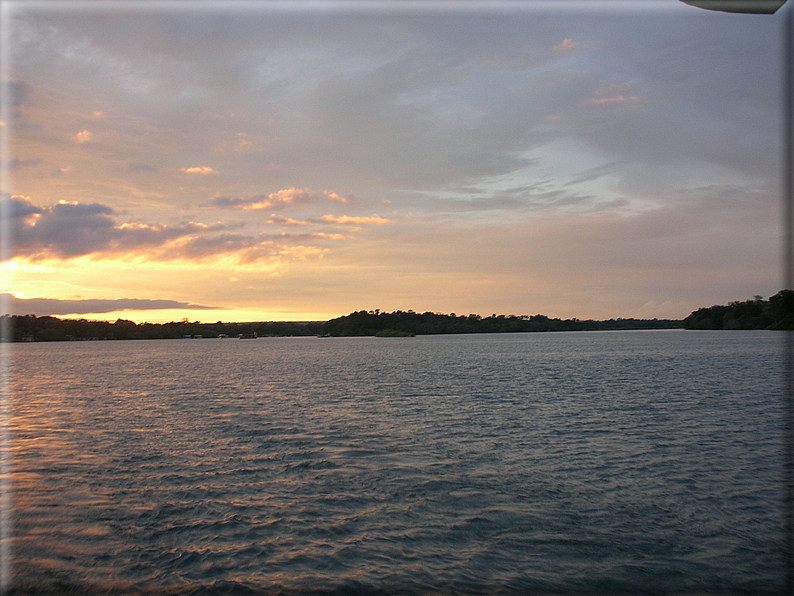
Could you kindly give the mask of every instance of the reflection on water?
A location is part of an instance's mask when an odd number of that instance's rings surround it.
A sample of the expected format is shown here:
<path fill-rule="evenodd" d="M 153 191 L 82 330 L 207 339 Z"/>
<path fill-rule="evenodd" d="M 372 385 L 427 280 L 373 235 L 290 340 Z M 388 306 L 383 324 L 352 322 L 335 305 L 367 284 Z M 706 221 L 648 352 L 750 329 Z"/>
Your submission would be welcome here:
<path fill-rule="evenodd" d="M 180 594 L 198 591 L 455 590 L 466 592 L 705 590 L 771 592 L 779 588 L 783 569 L 780 523 L 780 336 L 770 332 L 654 332 L 628 332 L 416 337 L 409 339 L 281 339 L 20 344 L 13 347 L 14 586 L 23 591 L 166 589 Z"/>

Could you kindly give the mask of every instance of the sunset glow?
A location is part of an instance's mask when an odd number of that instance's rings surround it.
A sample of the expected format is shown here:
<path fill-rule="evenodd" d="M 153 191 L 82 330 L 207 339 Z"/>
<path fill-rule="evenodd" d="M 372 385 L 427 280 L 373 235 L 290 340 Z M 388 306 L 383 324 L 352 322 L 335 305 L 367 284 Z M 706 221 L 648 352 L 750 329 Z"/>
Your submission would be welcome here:
<path fill-rule="evenodd" d="M 310 13 L 259 9 L 205 12 L 176 4 L 156 13 L 122 8 L 73 11 L 14 3 L 7 86 L 12 101 L 8 188 L 2 189 L 11 241 L 10 258 L 0 265 L 7 308 L 16 314 L 158 322 L 187 318 L 192 321 L 324 320 L 362 309 L 521 314 L 587 318 L 682 318 L 698 307 L 776 293 L 780 284 L 779 113 L 778 28 L 771 18 L 708 13 L 683 5 L 664 13 L 533 13 L 532 3 L 511 13 L 439 11 L 434 14 L 330 12 L 318 20 Z"/>

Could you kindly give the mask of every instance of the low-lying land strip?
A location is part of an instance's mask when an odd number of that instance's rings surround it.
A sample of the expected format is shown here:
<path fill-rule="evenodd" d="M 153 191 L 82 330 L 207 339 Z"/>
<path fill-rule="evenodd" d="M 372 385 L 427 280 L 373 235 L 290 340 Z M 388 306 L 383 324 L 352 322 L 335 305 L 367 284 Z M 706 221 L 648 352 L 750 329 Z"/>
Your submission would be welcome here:
<path fill-rule="evenodd" d="M 407 311 L 384 312 L 362 310 L 324 322 L 301 322 L 205 323 L 183 321 L 160 324 L 142 323 L 119 319 L 115 322 L 65 319 L 48 316 L 2 316 L 0 320 L 8 341 L 40 341 L 211 338 L 248 338 L 282 336 L 358 336 L 403 337 L 434 334 L 623 330 L 658 329 L 673 329 L 677 328 L 711 330 L 753 329 L 794 330 L 794 290 L 782 290 L 767 300 L 758 295 L 752 300 L 698 309 L 682 320 L 621 318 L 605 320 L 589 320 L 549 318 L 543 315 L 492 315 L 486 318 L 476 314 L 462 315 Z"/>
<path fill-rule="evenodd" d="M 141 323 L 120 319 L 115 322 L 65 319 L 48 316 L 3 316 L 3 326 L 10 341 L 66 341 L 93 340 L 215 338 L 221 337 L 244 338 L 283 336 L 311 336 L 315 335 L 401 337 L 431 334 L 601 330 L 682 328 L 684 324 L 677 320 L 664 320 L 616 319 L 601 321 L 570 319 L 565 320 L 549 318 L 542 315 L 527 316 L 495 315 L 483 318 L 478 315 L 459 316 L 434 313 L 359 311 L 325 322 L 202 323 L 181 321 L 162 324 Z"/>

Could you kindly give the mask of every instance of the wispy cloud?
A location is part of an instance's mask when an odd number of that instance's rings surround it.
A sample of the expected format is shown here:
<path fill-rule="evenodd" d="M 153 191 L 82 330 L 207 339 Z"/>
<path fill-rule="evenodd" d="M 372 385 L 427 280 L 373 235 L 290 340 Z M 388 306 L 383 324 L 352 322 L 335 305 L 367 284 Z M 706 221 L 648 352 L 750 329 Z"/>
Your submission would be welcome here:
<path fill-rule="evenodd" d="M 272 214 L 270 218 L 266 223 L 283 226 L 308 226 L 314 223 L 305 219 L 296 219 Z"/>
<path fill-rule="evenodd" d="M 214 173 L 213 168 L 208 166 L 195 166 L 193 167 L 181 168 L 181 171 L 191 174 L 195 174 L 208 175 Z"/>
<path fill-rule="evenodd" d="M 367 224 L 382 225 L 390 223 L 392 220 L 375 215 L 369 217 L 353 216 L 336 216 L 328 214 L 316 219 L 316 221 L 324 223 L 335 224 L 352 224 L 363 225 Z"/>
<path fill-rule="evenodd" d="M 629 84 L 608 84 L 602 86 L 594 92 L 594 96 L 586 100 L 590 103 L 599 104 L 627 102 L 636 102 L 640 98 L 635 94 L 631 93 L 632 86 Z"/>
<path fill-rule="evenodd" d="M 126 310 L 165 310 L 169 309 L 192 310 L 210 310 L 215 307 L 172 300 L 134 299 L 135 298 L 113 299 L 69 299 L 31 298 L 20 298 L 10 293 L 0 294 L 0 304 L 6 307 L 4 314 L 20 315 L 33 314 L 39 316 L 114 312 Z"/>
<path fill-rule="evenodd" d="M 291 187 L 270 193 L 251 196 L 219 196 L 212 199 L 211 204 L 219 207 L 257 210 L 266 209 L 280 209 L 295 204 L 308 203 L 320 197 L 339 203 L 344 204 L 348 202 L 347 198 L 333 191 L 325 190 L 319 193 L 308 188 L 301 188 Z"/>
<path fill-rule="evenodd" d="M 578 44 L 569 38 L 565 38 L 561 43 L 553 48 L 556 51 L 561 52 L 569 50 L 575 48 Z"/>
<path fill-rule="evenodd" d="M 280 216 L 273 214 L 266 223 L 284 226 L 304 226 L 320 224 L 327 224 L 336 225 L 343 224 L 366 225 L 382 225 L 392 223 L 393 220 L 376 215 L 368 216 L 336 216 L 332 214 L 324 215 L 320 217 L 314 217 L 302 219 L 297 219 Z"/>

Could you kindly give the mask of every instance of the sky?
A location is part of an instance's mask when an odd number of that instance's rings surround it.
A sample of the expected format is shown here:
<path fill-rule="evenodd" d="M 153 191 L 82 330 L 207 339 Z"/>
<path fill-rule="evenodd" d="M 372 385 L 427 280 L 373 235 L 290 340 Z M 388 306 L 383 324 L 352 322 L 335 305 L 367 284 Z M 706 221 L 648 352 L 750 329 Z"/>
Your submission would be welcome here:
<path fill-rule="evenodd" d="M 776 294 L 782 281 L 780 52 L 782 15 L 739 15 L 700 10 L 673 0 L 593 2 L 418 2 L 213 3 L 126 1 L 107 3 L 4 2 L 3 133 L 8 145 L 0 201 L 9 242 L 0 262 L 0 299 L 4 312 L 137 322 L 323 320 L 361 310 L 533 315 L 567 318 L 682 318 L 699 307 Z"/>

